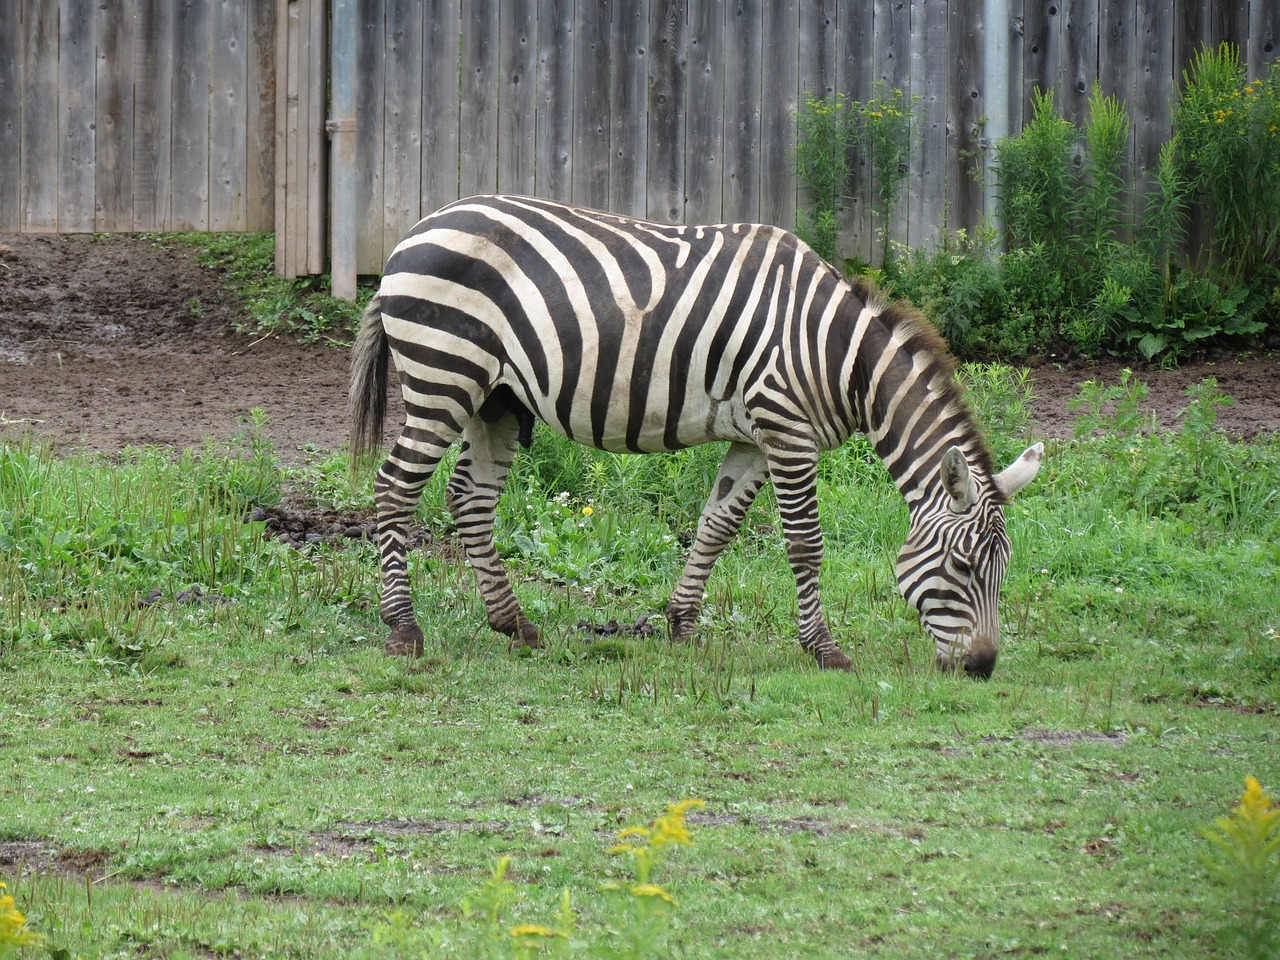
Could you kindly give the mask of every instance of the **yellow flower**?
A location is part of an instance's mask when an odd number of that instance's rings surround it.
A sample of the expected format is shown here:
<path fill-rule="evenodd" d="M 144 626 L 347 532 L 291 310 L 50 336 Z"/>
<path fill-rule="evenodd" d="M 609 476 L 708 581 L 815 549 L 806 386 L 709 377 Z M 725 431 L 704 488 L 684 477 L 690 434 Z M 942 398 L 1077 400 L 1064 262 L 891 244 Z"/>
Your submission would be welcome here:
<path fill-rule="evenodd" d="M 567 937 L 565 932 L 553 930 L 545 926 L 534 924 L 522 924 L 510 929 L 510 934 L 513 938 L 528 937 L 538 937 L 542 938 Z"/>
<path fill-rule="evenodd" d="M 676 902 L 672 896 L 659 886 L 655 884 L 641 884 L 630 887 L 630 891 L 634 896 L 641 897 L 650 897 L 663 900 L 665 902 L 674 905 Z"/>
<path fill-rule="evenodd" d="M 43 942 L 44 937 L 26 929 L 26 917 L 17 909 L 13 896 L 6 894 L 0 896 L 0 948 L 9 948 L 38 945 Z M 7 885 L 0 881 L 0 890 L 7 890 Z"/>
<path fill-rule="evenodd" d="M 1245 782 L 1246 789 L 1235 812 L 1242 819 L 1268 826 L 1274 821 L 1280 820 L 1280 807 L 1275 807 L 1272 798 L 1265 792 L 1256 778 L 1249 776 Z"/>
<path fill-rule="evenodd" d="M 625 829 L 618 834 L 618 839 L 623 839 L 633 836 L 639 836 L 647 839 L 652 836 L 652 832 L 649 828 L 641 826 L 634 826 Z"/>
<path fill-rule="evenodd" d="M 582 514 L 585 516 L 589 516 L 593 515 L 594 511 L 592 507 L 589 505 L 582 508 Z"/>

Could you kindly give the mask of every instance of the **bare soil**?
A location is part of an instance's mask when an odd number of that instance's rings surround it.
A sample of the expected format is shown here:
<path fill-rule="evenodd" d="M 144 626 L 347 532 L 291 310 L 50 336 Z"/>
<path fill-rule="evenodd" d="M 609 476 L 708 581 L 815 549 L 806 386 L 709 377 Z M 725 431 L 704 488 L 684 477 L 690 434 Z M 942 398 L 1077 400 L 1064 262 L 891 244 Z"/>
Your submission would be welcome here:
<path fill-rule="evenodd" d="M 117 451 L 129 445 L 158 444 L 182 448 L 234 437 L 251 408 L 262 408 L 270 417 L 265 431 L 286 461 L 299 459 L 304 445 L 336 450 L 347 442 L 347 352 L 324 345 L 302 345 L 285 336 L 251 337 L 235 331 L 246 315 L 217 270 L 201 266 L 180 244 L 165 248 L 143 237 L 0 235 L 0 431 L 11 437 L 25 431 L 53 442 L 59 450 Z M 1218 423 L 1233 437 L 1280 431 L 1280 358 L 1254 356 L 1191 364 L 1174 371 L 1138 370 L 1138 376 L 1149 383 L 1148 404 L 1161 426 L 1174 427 L 1186 403 L 1185 388 L 1211 375 L 1237 403 L 1221 412 Z M 1069 436 L 1075 417 L 1066 405 L 1084 379 L 1116 383 L 1124 363 L 1090 363 L 1047 357 L 1032 364 L 1035 394 L 1034 416 L 1042 436 Z M 390 427 L 398 414 L 396 398 L 390 409 Z"/>

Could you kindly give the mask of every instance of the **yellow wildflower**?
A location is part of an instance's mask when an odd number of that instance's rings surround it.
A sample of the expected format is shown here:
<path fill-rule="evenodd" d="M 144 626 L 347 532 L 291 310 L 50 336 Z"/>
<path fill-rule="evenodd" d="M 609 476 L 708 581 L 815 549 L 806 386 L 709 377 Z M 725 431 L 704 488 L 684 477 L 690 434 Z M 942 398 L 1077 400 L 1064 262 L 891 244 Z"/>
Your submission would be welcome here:
<path fill-rule="evenodd" d="M 594 512 L 593 508 L 589 505 L 582 507 L 582 515 L 590 517 Z"/>
<path fill-rule="evenodd" d="M 650 897 L 663 900 L 665 902 L 674 905 L 676 902 L 672 896 L 661 887 L 655 884 L 647 883 L 629 887 L 631 893 L 635 896 L 640 897 Z"/>
<path fill-rule="evenodd" d="M 634 826 L 625 829 L 618 834 L 618 839 L 623 839 L 633 836 L 639 836 L 647 839 L 652 836 L 652 832 L 649 828 L 641 826 Z"/>
<path fill-rule="evenodd" d="M 44 937 L 26 929 L 26 917 L 17 909 L 14 898 L 5 892 L 0 898 L 0 948 L 12 948 L 38 945 L 43 942 Z M 7 885 L 0 881 L 0 891 L 7 890 Z"/>
<path fill-rule="evenodd" d="M 1245 782 L 1246 789 L 1235 812 L 1240 819 L 1256 823 L 1264 829 L 1269 828 L 1273 822 L 1280 821 L 1280 807 L 1276 807 L 1272 798 L 1265 792 L 1256 778 L 1249 776 Z"/>
<path fill-rule="evenodd" d="M 535 924 L 522 924 L 510 929 L 510 934 L 513 938 L 530 937 L 548 938 L 561 937 L 568 937 L 566 933 Z"/>

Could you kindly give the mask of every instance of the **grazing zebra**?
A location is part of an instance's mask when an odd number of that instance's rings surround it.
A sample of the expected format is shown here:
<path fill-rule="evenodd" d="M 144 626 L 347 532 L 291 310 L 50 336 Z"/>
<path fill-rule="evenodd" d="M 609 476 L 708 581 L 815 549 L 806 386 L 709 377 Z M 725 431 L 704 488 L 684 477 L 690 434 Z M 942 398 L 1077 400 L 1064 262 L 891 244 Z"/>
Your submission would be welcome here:
<path fill-rule="evenodd" d="M 366 311 L 352 360 L 353 457 L 373 451 L 382 439 L 388 357 L 395 358 L 407 412 L 405 425 L 375 481 L 382 574 L 381 617 L 391 628 L 387 652 L 420 656 L 424 638 L 414 616 L 406 570 L 405 526 L 438 462 L 457 439 L 464 445 L 445 494 L 494 630 L 510 636 L 513 645 L 540 646 L 539 634 L 516 600 L 493 542 L 493 514 L 518 445 L 529 446 L 535 418 L 580 443 L 617 452 L 669 451 L 712 441 L 731 443 L 704 510 L 686 567 L 665 610 L 673 640 L 686 641 L 693 632 L 709 574 L 766 478 L 773 482 L 798 593 L 799 643 L 826 669 L 852 666 L 824 623 L 818 586 L 823 547 L 816 502 L 818 452 L 840 446 L 856 430 L 866 433 L 909 505 L 910 531 L 896 567 L 899 585 L 935 641 L 939 665 L 989 677 L 999 643 L 998 595 L 1010 553 L 1002 507 L 1039 469 L 1043 446 L 1036 443 L 1000 474 L 957 388 L 943 340 L 906 305 L 882 303 L 865 282 L 848 282 L 793 234 L 764 224 L 669 227 L 530 198 L 481 196 L 455 202 L 418 223 L 391 254 L 379 291 Z"/>

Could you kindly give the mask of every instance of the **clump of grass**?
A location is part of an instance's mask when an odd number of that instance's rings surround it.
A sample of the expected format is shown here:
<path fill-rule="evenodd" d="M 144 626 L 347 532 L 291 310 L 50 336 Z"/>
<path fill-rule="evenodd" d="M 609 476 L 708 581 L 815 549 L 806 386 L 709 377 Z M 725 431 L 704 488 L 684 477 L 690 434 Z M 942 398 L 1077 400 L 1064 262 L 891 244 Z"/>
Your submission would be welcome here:
<path fill-rule="evenodd" d="M 1214 850 L 1204 858 L 1211 875 L 1229 891 L 1248 955 L 1252 958 L 1273 957 L 1279 944 L 1277 934 L 1277 913 L 1280 901 L 1280 809 L 1252 776 L 1245 779 L 1245 789 L 1239 803 L 1228 816 L 1217 818 L 1212 827 L 1201 828 L 1201 833 L 1213 844 Z"/>

